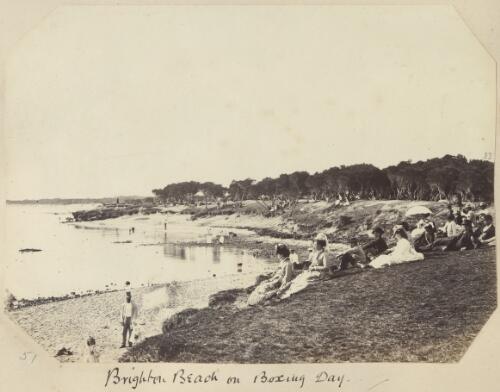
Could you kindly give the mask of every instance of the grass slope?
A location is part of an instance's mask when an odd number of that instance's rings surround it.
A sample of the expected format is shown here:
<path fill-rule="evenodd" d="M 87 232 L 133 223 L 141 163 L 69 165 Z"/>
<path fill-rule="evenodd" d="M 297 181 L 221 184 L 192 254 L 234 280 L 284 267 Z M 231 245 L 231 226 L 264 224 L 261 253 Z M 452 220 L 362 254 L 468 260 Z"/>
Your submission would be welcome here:
<path fill-rule="evenodd" d="M 431 254 L 423 261 L 349 275 L 316 284 L 284 301 L 270 306 L 238 309 L 232 305 L 195 311 L 187 323 L 174 328 L 169 333 L 152 337 L 133 348 L 122 357 L 121 361 L 219 362 L 253 363 L 324 362 L 350 361 L 355 362 L 409 361 L 414 362 L 450 362 L 459 360 L 496 307 L 496 282 L 495 247 L 464 252 Z"/>

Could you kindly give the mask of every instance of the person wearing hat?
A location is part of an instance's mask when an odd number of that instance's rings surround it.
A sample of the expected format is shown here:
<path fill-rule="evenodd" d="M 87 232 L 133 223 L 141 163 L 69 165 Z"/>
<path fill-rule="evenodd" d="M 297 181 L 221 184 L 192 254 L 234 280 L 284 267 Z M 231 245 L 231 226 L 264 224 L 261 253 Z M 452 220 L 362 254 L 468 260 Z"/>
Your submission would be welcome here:
<path fill-rule="evenodd" d="M 429 224 L 424 225 L 424 232 L 421 236 L 414 240 L 413 245 L 414 246 L 416 250 L 420 252 L 429 250 L 432 246 L 435 240 L 435 236 L 433 226 Z"/>
<path fill-rule="evenodd" d="M 383 237 L 384 231 L 381 227 L 377 227 L 372 230 L 372 232 L 375 238 L 374 240 L 363 246 L 363 250 L 369 260 L 370 260 L 388 250 L 387 243 Z"/>
<path fill-rule="evenodd" d="M 476 238 L 475 240 L 471 222 L 466 219 L 463 223 L 463 232 L 455 236 L 451 237 L 436 239 L 431 246 L 429 246 L 428 250 L 434 249 L 438 247 L 444 251 L 452 251 L 467 250 L 474 249 L 477 245 Z"/>
<path fill-rule="evenodd" d="M 471 204 L 467 204 L 467 205 L 463 210 L 463 219 L 470 221 L 473 226 L 475 226 L 477 222 L 476 214 L 474 212 L 473 208 Z"/>
<path fill-rule="evenodd" d="M 412 261 L 424 260 L 424 255 L 416 251 L 407 238 L 406 232 L 402 229 L 397 229 L 393 236 L 396 238 L 396 246 L 390 249 L 390 251 L 386 254 L 381 254 L 370 262 L 369 266 L 373 268 L 380 268 L 391 265 L 404 263 Z"/>
<path fill-rule="evenodd" d="M 486 214 L 483 219 L 484 221 L 484 226 L 481 231 L 477 239 L 479 245 L 480 244 L 493 243 L 495 240 L 495 227 L 493 224 L 493 219 L 491 215 L 490 214 Z"/>
<path fill-rule="evenodd" d="M 476 241 L 474 237 L 472 222 L 466 219 L 463 224 L 464 228 L 464 232 L 460 235 L 456 243 L 450 245 L 444 250 L 469 250 L 473 249 L 477 247 Z"/>

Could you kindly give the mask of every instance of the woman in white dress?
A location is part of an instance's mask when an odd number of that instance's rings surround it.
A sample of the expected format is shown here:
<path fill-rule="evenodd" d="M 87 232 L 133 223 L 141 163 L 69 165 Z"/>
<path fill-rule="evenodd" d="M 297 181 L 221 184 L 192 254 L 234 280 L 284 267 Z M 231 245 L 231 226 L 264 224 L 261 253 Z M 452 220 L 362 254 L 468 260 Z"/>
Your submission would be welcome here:
<path fill-rule="evenodd" d="M 391 265 L 404 263 L 406 262 L 422 260 L 424 259 L 424 255 L 416 251 L 409 241 L 404 230 L 405 229 L 397 229 L 394 234 L 397 242 L 396 246 L 390 250 L 390 253 L 381 255 L 376 258 L 370 262 L 369 266 L 376 268 L 380 268 Z"/>

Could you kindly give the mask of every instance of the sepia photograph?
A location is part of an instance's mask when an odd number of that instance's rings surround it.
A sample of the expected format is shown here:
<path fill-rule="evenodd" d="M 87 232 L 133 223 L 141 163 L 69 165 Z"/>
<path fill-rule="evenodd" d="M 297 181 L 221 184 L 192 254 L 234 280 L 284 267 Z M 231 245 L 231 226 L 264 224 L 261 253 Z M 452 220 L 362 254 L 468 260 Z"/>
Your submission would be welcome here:
<path fill-rule="evenodd" d="M 19 40 L 6 59 L 4 92 L 5 210 L 5 241 L 2 250 L 3 314 L 49 356 L 59 363 L 196 363 L 206 364 L 459 363 L 497 307 L 497 285 L 494 183 L 497 64 L 453 7 L 299 6 L 172 6 L 166 7 L 62 6 L 54 10 Z"/>

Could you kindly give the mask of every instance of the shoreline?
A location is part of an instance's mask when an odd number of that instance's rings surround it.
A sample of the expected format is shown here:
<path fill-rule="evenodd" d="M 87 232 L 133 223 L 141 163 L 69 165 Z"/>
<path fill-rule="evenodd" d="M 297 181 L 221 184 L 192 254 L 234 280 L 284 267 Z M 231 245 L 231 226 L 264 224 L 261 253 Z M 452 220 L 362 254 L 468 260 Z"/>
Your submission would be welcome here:
<path fill-rule="evenodd" d="M 273 263 L 274 253 L 274 245 L 272 241 L 267 242 L 260 240 L 254 240 L 250 238 L 246 238 L 238 237 L 238 239 L 224 244 L 210 244 L 197 241 L 169 242 L 165 243 L 139 244 L 139 246 L 161 246 L 167 244 L 176 245 L 182 247 L 205 247 L 209 248 L 218 247 L 224 247 L 230 249 L 240 250 L 248 253 L 255 257 L 264 258 L 269 258 Z M 125 292 L 124 288 L 116 289 L 101 290 L 97 289 L 90 292 L 43 297 L 33 298 L 20 298 L 14 301 L 15 302 L 10 308 L 6 303 L 5 308 L 7 312 L 11 312 L 31 307 L 71 300 L 88 297 L 96 296 L 119 292 Z M 135 289 L 153 289 L 176 281 L 165 282 L 146 284 L 135 287 Z M 304 245 L 295 247 L 304 254 L 308 251 Z M 203 279 L 191 279 L 185 282 L 193 282 Z"/>
<path fill-rule="evenodd" d="M 97 313 L 102 325 L 91 324 L 102 335 L 106 345 L 101 361 L 115 361 L 120 358 L 128 358 L 128 351 L 116 350 L 120 326 L 101 322 L 102 320 L 117 319 L 116 310 L 123 295 L 123 290 L 109 290 L 96 293 L 91 293 L 78 297 L 65 297 L 12 310 L 7 313 L 43 346 L 47 349 L 53 349 L 57 343 L 46 337 L 42 329 L 54 323 L 51 319 L 44 317 L 46 313 L 57 313 L 63 325 L 70 323 L 66 328 L 74 328 L 78 332 L 80 327 L 69 320 L 83 305 L 86 316 Z M 221 246 L 238 249 L 259 257 L 274 258 L 275 243 L 282 242 L 296 250 L 301 260 L 305 258 L 310 241 L 305 239 L 279 238 L 258 234 L 259 230 L 270 228 L 271 232 L 280 231 L 285 232 L 289 226 L 285 225 L 286 217 L 265 218 L 257 215 L 239 215 L 237 216 L 214 216 L 196 219 L 196 225 L 200 228 L 230 230 L 241 230 L 246 234 L 239 234 L 221 245 L 210 244 L 197 240 L 169 242 L 180 246 L 203 247 Z M 400 220 L 405 209 L 416 202 L 390 201 L 367 201 L 363 203 L 354 203 L 348 208 L 337 210 L 332 215 L 328 205 L 321 204 L 311 211 L 302 211 L 302 215 L 312 214 L 318 227 L 324 227 L 326 220 L 330 219 L 335 223 L 320 231 L 329 231 L 329 237 L 341 240 L 356 233 L 365 233 L 364 228 L 370 225 L 380 225 L 386 229 Z M 224 315 L 224 309 L 232 306 L 247 294 L 252 285 L 241 288 L 228 287 L 209 294 L 205 304 L 195 307 L 198 311 L 192 312 L 192 306 L 185 306 L 168 315 L 157 309 L 148 313 L 150 328 L 149 332 L 143 332 L 146 339 L 157 338 L 165 321 L 178 320 L 178 324 L 173 330 L 182 328 L 191 317 L 197 317 L 196 314 L 209 314 L 218 308 Z M 133 296 L 141 297 L 160 288 L 172 287 L 172 283 L 156 283 L 149 286 L 135 287 Z M 436 211 L 435 219 L 438 226 L 444 219 L 446 207 L 441 204 L 429 203 Z M 351 221 L 342 227 L 337 227 L 345 213 L 353 217 Z M 143 220 L 145 225 L 158 224 L 153 216 Z M 346 247 L 340 243 L 331 244 L 335 251 Z M 75 361 L 81 359 L 77 356 L 59 359 L 63 361 Z M 160 246 L 166 243 L 138 244 L 144 246 Z M 105 226 L 95 228 L 108 229 L 107 224 L 115 224 L 110 219 Z M 89 321 L 82 316 L 80 322 L 84 324 Z M 193 282 L 187 281 L 178 283 L 182 286 Z M 81 331 L 74 336 L 84 337 Z M 73 347 L 78 339 L 71 340 Z M 36 326 L 38 322 L 42 323 L 40 329 Z M 125 223 L 116 221 L 115 226 Z M 298 221 L 303 218 L 298 214 Z"/>
<path fill-rule="evenodd" d="M 205 247 L 209 248 L 218 247 L 223 247 L 229 249 L 241 250 L 255 257 L 264 258 L 274 260 L 275 254 L 274 252 L 276 243 L 282 242 L 294 247 L 303 258 L 307 256 L 308 241 L 293 239 L 280 240 L 274 237 L 257 235 L 252 232 L 250 228 L 228 227 L 237 231 L 249 232 L 247 233 L 241 233 L 229 239 L 223 244 L 216 242 L 209 243 L 199 240 L 185 240 L 168 242 L 148 243 L 126 241 L 113 243 L 118 245 L 123 244 L 133 244 L 137 246 L 157 246 L 172 245 L 182 247 Z M 12 307 L 5 303 L 5 308 L 8 312 L 20 309 L 51 303 L 122 291 L 125 289 L 119 288 L 110 288 L 108 289 L 95 289 L 90 291 L 75 293 L 73 292 L 64 294 L 34 298 L 16 298 Z M 197 226 L 215 229 L 229 229 L 226 227 L 212 226 L 200 221 Z M 136 287 L 141 288 L 160 286 L 169 282 L 161 282 L 159 283 L 146 284 Z M 104 226 L 95 228 L 97 230 L 112 230 L 108 227 Z M 93 225 L 86 228 L 90 228 L 94 229 Z M 68 224 L 62 221 L 61 224 Z"/>
<path fill-rule="evenodd" d="M 120 325 L 119 310 L 124 298 L 124 289 L 106 292 L 39 304 L 8 311 L 6 315 L 26 332 L 51 355 L 63 362 L 80 362 L 84 357 L 84 339 L 92 335 L 96 340 L 101 362 L 114 362 L 130 348 L 120 349 L 122 325 Z M 194 279 L 187 281 L 174 281 L 131 289 L 133 301 L 139 306 L 139 315 L 134 324 L 134 332 L 139 334 L 138 340 L 131 339 L 134 344 L 161 333 L 163 323 L 180 313 L 194 309 L 203 309 L 211 306 L 213 298 L 219 298 L 222 292 L 244 292 L 251 284 L 246 285 L 242 288 L 235 287 L 236 280 L 227 279 L 215 284 L 211 279 Z M 70 349 L 72 355 L 56 357 L 55 353 L 62 348 Z M 209 286 L 213 292 L 205 297 L 199 295 Z M 173 303 L 169 295 L 180 298 L 180 303 Z"/>

